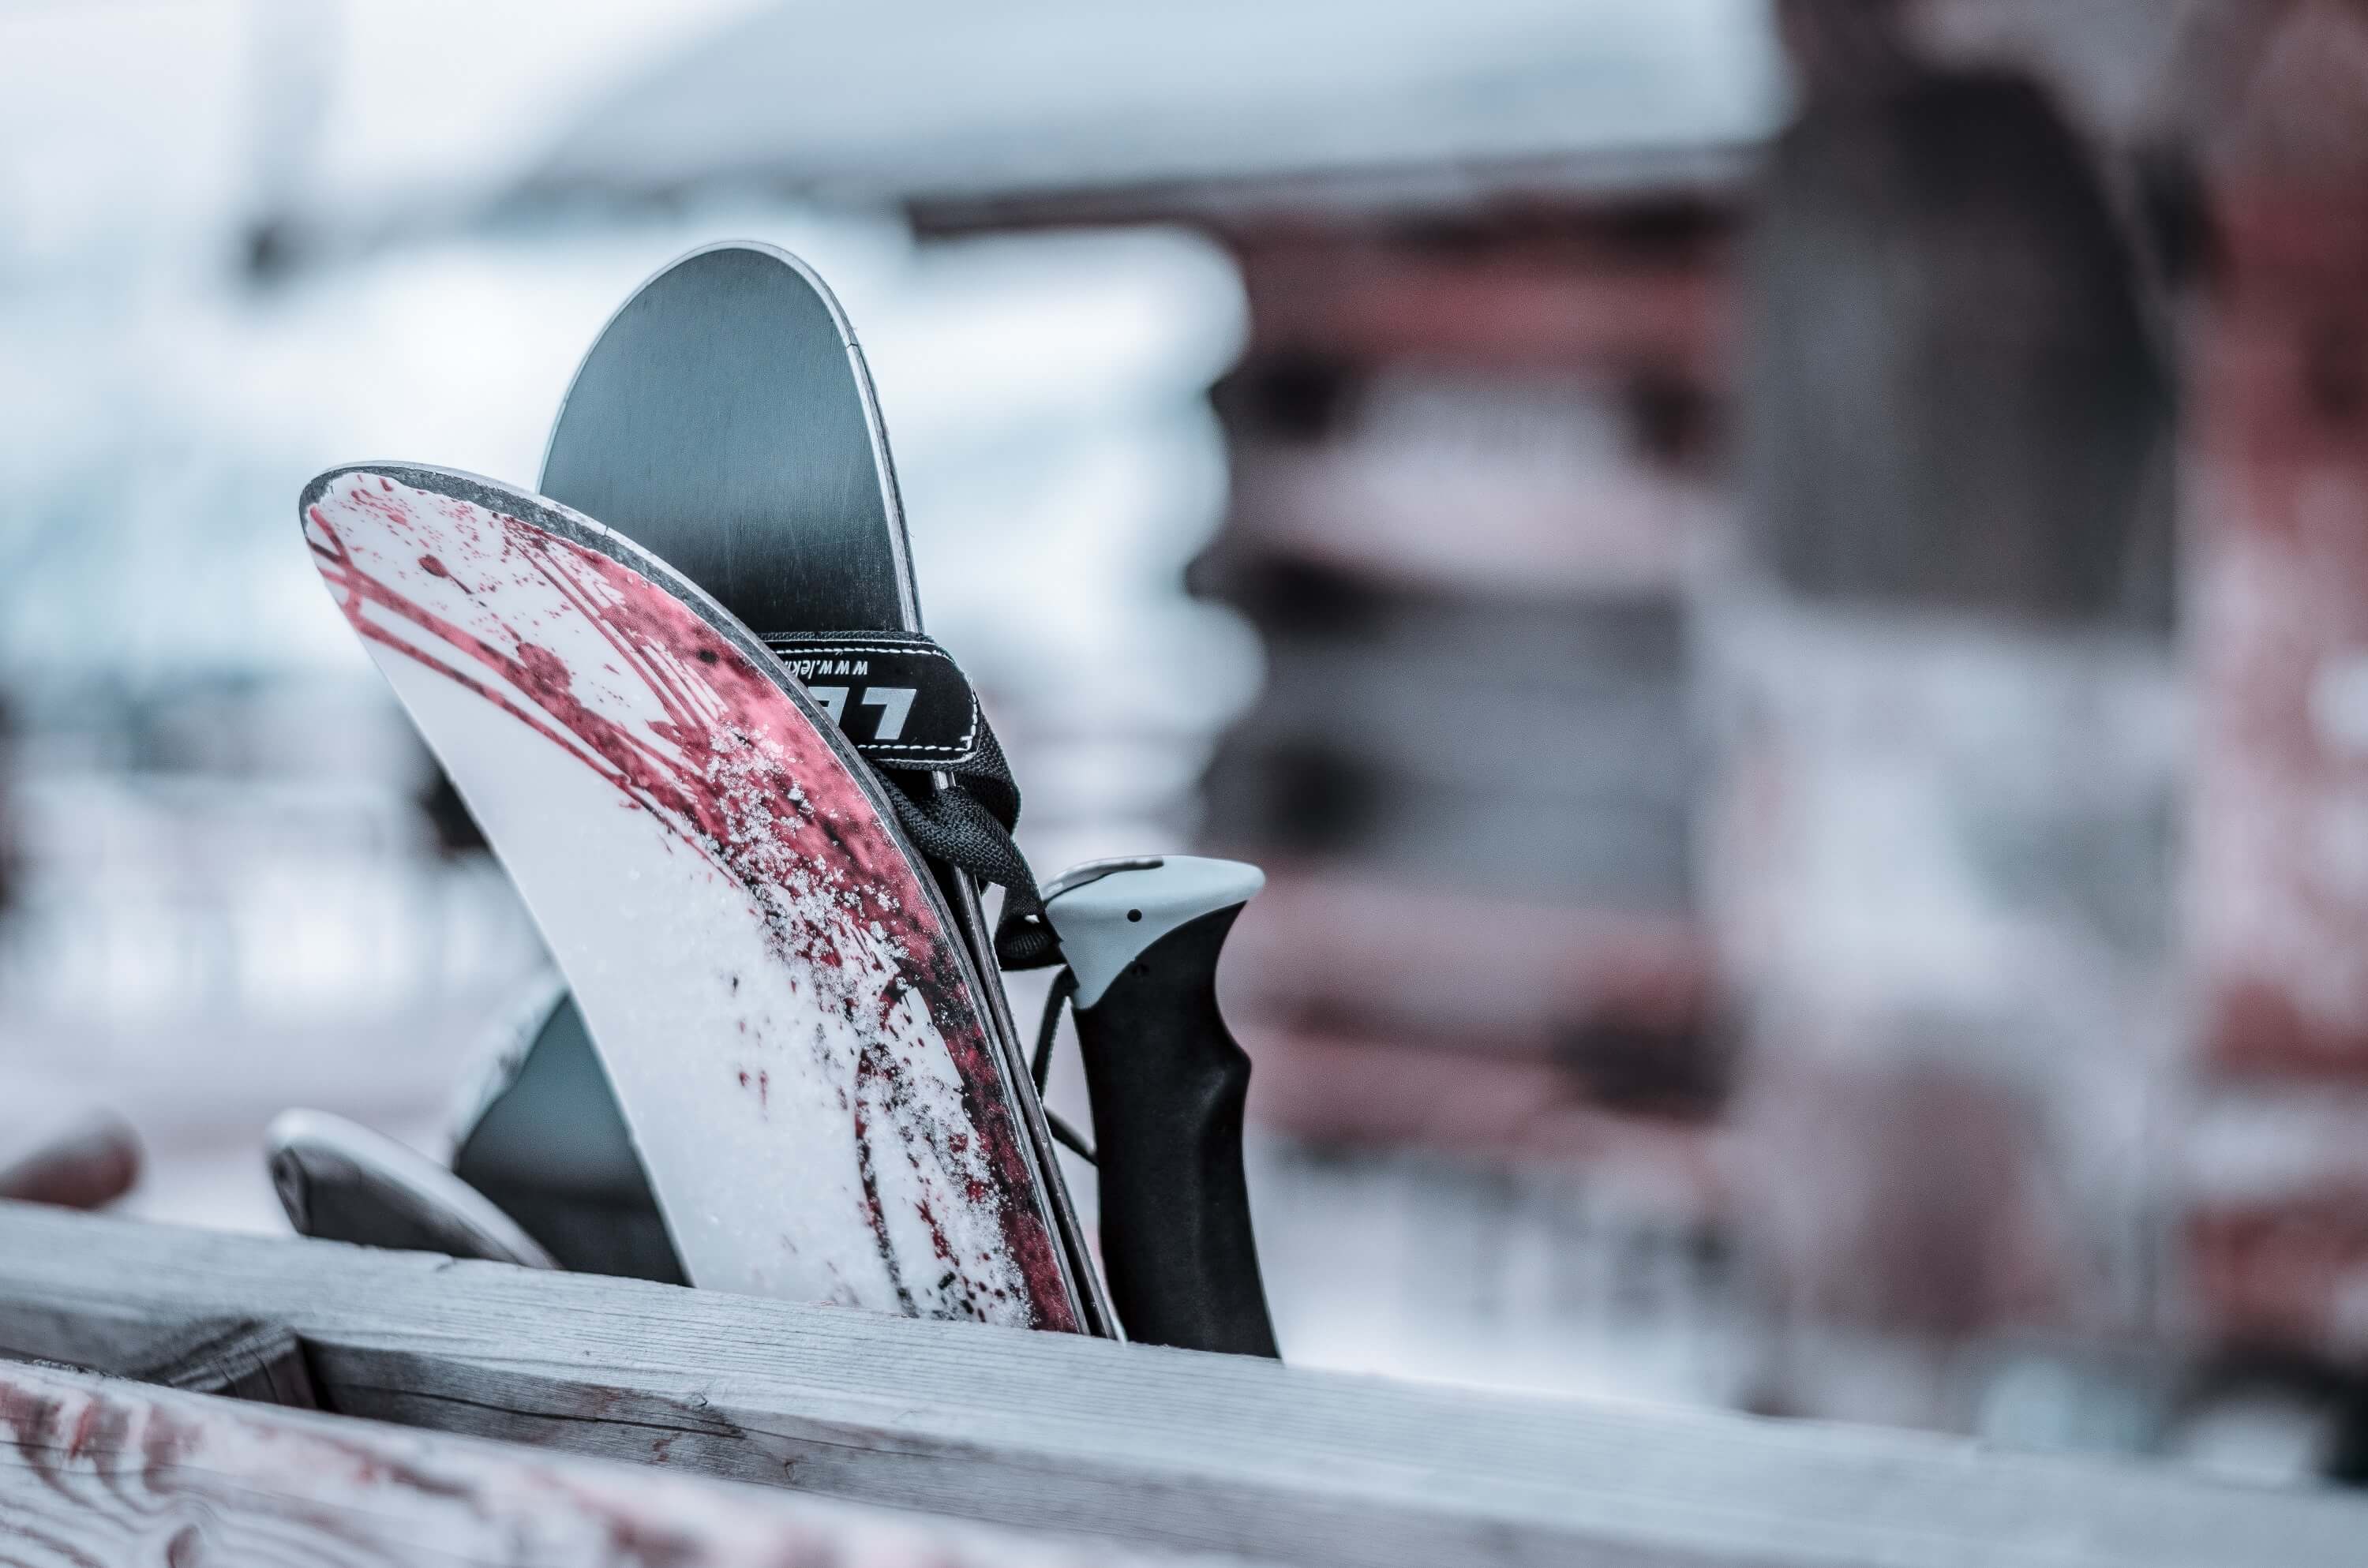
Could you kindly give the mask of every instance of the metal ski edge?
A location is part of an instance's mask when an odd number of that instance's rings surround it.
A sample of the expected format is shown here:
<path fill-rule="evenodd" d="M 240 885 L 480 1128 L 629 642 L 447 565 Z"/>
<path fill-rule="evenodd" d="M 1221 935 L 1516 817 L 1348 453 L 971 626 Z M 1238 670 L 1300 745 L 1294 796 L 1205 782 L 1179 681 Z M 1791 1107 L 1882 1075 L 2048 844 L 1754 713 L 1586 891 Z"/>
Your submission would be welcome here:
<path fill-rule="evenodd" d="M 997 978 L 987 990 L 987 1013 L 1011 1100 L 1037 1165 L 1050 1175 L 1042 1184 L 1052 1210 L 1053 1230 L 1068 1256 L 1070 1273 L 1077 1282 L 1088 1333 L 1121 1339 L 1124 1335 L 1060 1167 L 1058 1147 L 1032 1074 L 995 953 L 993 932 L 976 881 L 957 869 L 929 862 L 941 892 L 951 906 L 974 968 Z M 893 463 L 862 352 L 849 335 L 847 347 L 863 396 L 888 513 L 901 562 L 909 554 Z M 899 596 L 912 600 L 906 631 L 922 632 L 916 586 L 906 568 Z M 932 773 L 933 787 L 943 790 L 952 783 L 950 775 Z"/>
<path fill-rule="evenodd" d="M 975 881 L 957 869 L 934 866 L 941 891 L 954 908 L 975 968 L 997 978 L 988 991 L 990 1030 L 1002 1055 L 1005 1077 L 1038 1165 L 1050 1175 L 1042 1184 L 1052 1210 L 1053 1228 L 1069 1256 L 1071 1275 L 1078 1283 L 1087 1331 L 1115 1339 L 1124 1337 L 1060 1168 L 1058 1153 L 995 959 L 992 931 Z M 825 304 L 844 345 L 865 417 L 899 580 L 898 599 L 907 632 L 925 632 L 905 509 L 884 417 L 868 362 L 851 322 L 832 290 L 812 267 L 791 252 L 758 242 L 724 242 L 691 252 L 674 265 L 712 249 L 739 247 L 759 251 L 792 268 Z M 932 774 L 933 783 L 941 790 L 951 783 L 950 776 Z"/>
<path fill-rule="evenodd" d="M 301 531 L 312 509 L 341 481 L 364 473 L 456 497 L 497 514 L 511 515 L 638 573 L 669 592 L 767 676 L 791 699 L 851 776 L 888 836 L 914 867 L 936 869 L 905 837 L 881 781 L 764 644 L 703 588 L 619 532 L 562 504 L 467 471 L 404 460 L 362 460 L 336 464 L 317 474 L 302 491 L 296 510 Z M 1019 1112 L 1034 1173 L 1039 1217 L 1062 1244 L 1060 1250 L 1070 1312 L 1083 1332 L 1115 1338 L 1114 1322 L 1089 1256 L 1078 1256 L 1075 1219 L 1058 1165 L 1048 1165 L 1049 1130 L 1039 1142 L 1043 1116 L 1024 1062 L 1013 1067 L 1018 1050 L 998 971 L 988 984 L 972 949 L 972 927 L 960 915 L 980 918 L 974 894 L 958 915 L 937 875 L 916 879 L 939 905 L 932 913 L 964 939 L 954 943 L 970 993 L 985 1003 L 982 1012 L 996 1048 L 1006 1108 Z"/>

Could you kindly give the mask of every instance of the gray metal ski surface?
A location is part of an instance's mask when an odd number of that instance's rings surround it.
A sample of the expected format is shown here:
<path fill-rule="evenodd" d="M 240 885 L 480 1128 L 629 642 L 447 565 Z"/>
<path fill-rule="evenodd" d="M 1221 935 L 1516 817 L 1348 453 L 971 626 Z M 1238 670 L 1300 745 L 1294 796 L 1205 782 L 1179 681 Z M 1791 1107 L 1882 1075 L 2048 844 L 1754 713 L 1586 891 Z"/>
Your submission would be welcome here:
<path fill-rule="evenodd" d="M 875 397 L 850 326 L 820 279 L 785 251 L 731 242 L 690 252 L 647 281 L 617 312 L 586 355 L 564 401 L 546 451 L 541 492 L 620 528 L 702 585 L 761 638 L 803 631 L 921 631 L 904 518 Z"/>

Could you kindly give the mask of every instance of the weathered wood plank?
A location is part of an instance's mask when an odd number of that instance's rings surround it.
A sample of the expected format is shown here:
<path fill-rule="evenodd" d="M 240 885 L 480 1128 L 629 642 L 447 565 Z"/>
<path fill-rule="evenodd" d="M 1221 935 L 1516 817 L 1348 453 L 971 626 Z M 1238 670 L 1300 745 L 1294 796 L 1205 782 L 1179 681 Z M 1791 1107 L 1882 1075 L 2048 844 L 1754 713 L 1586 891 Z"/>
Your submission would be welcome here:
<path fill-rule="evenodd" d="M 33 1364 L 0 1362 L 0 1564 L 41 1568 L 112 1564 L 336 1565 L 639 1565 L 666 1568 L 1069 1568 L 1144 1561 L 1116 1550 L 1020 1536 L 492 1442 L 268 1408 Z"/>
<path fill-rule="evenodd" d="M 1889 1432 L 1502 1396 L 1290 1369 L 1261 1361 L 861 1313 L 437 1257 L 193 1232 L 0 1205 L 0 1350 L 106 1366 L 109 1335 L 154 1343 L 158 1323 L 208 1316 L 279 1323 L 302 1336 L 323 1402 L 332 1409 L 445 1430 L 515 1438 L 975 1518 L 1312 1563 L 1817 1564 L 1824 1568 L 1956 1568 L 1966 1563 L 2157 1567 L 2258 1562 L 2356 1568 L 2368 1535 L 2368 1502 L 2220 1487 L 2174 1471 L 1993 1454 L 1966 1443 Z"/>
<path fill-rule="evenodd" d="M 320 1408 L 299 1338 L 284 1326 L 250 1321 L 199 1322 L 160 1341 L 142 1357 L 125 1358 L 121 1375 L 143 1383 L 302 1409 Z"/>

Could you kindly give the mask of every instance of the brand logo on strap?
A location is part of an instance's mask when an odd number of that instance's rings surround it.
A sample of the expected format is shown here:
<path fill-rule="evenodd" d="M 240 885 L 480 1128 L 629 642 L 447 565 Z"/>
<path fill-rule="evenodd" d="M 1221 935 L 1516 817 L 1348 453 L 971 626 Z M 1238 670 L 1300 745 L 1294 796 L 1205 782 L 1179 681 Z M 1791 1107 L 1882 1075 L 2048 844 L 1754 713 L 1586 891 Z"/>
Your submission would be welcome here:
<path fill-rule="evenodd" d="M 945 651 L 927 637 L 900 633 L 786 633 L 763 640 L 860 754 L 879 761 L 910 766 L 967 762 L 976 755 L 981 726 L 977 698 L 966 676 Z"/>

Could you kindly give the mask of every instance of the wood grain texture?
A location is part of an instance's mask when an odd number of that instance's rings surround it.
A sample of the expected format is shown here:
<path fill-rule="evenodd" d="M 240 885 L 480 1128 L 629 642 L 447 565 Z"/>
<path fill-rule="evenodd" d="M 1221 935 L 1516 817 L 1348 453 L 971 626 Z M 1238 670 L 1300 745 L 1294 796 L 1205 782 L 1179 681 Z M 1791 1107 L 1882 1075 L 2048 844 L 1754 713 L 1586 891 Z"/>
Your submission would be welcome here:
<path fill-rule="evenodd" d="M 300 1409 L 320 1408 L 300 1339 L 284 1326 L 248 1320 L 200 1321 L 159 1341 L 142 1357 L 127 1358 L 120 1375 L 143 1383 Z"/>
<path fill-rule="evenodd" d="M 1969 1443 L 1894 1432 L 1507 1396 L 1290 1369 L 1268 1362 L 952 1323 L 932 1323 L 431 1256 L 178 1230 L 23 1206 L 0 1206 L 0 1350 L 106 1368 L 110 1341 L 154 1343 L 158 1324 L 206 1316 L 277 1323 L 302 1337 L 324 1405 L 412 1426 L 527 1441 L 979 1519 L 1315 1564 L 1815 1564 L 1824 1568 L 1955 1568 L 1966 1564 L 2157 1568 L 2258 1562 L 2356 1568 L 2368 1535 L 2368 1501 L 2221 1487 L 2170 1471 L 1994 1454 Z"/>
<path fill-rule="evenodd" d="M 161 1568 L 383 1565 L 564 1564 L 571 1568 L 1083 1568 L 1143 1560 L 1111 1548 L 1037 1540 L 506 1445 L 266 1408 L 39 1365 L 0 1362 L 0 1566 L 157 1565 Z"/>

